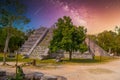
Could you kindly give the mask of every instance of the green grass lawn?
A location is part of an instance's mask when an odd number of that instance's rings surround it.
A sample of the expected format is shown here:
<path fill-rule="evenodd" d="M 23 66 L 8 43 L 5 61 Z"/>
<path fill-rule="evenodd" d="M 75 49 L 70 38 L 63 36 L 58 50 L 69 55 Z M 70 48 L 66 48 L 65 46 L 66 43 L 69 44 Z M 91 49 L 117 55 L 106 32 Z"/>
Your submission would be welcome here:
<path fill-rule="evenodd" d="M 100 56 L 96 56 L 94 60 L 90 59 L 72 59 L 70 62 L 69 59 L 65 58 L 65 60 L 64 58 L 62 62 L 56 62 L 55 59 L 39 60 L 37 58 L 36 62 L 37 60 L 37 64 L 89 64 L 102 63 L 109 62 L 117 59 L 118 58 L 106 57 L 101 57 L 101 61 L 100 59 Z M 19 55 L 18 60 L 20 62 L 31 62 L 34 60 L 32 59 L 23 59 L 21 55 Z M 8 58 L 7 56 L 6 61 L 9 62 L 15 62 L 16 60 L 16 58 Z M 0 54 L 0 62 L 2 62 L 3 56 L 3 54 Z"/>

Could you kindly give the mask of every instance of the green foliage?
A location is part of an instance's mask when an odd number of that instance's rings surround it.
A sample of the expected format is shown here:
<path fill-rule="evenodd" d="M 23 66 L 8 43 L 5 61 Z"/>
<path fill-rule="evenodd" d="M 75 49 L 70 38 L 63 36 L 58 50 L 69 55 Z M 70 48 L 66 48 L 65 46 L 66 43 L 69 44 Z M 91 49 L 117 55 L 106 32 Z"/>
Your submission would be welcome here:
<path fill-rule="evenodd" d="M 17 69 L 16 80 L 23 80 L 25 75 L 24 74 L 22 68 L 19 66 L 17 66 Z"/>
<path fill-rule="evenodd" d="M 30 29 L 26 30 L 26 36 L 29 37 L 30 37 L 31 33 L 32 35 L 35 30 L 36 29 L 34 29 Z"/>
<path fill-rule="evenodd" d="M 8 52 L 9 42 L 11 38 L 12 37 L 17 35 L 16 32 L 15 27 L 19 29 L 21 29 L 23 25 L 28 23 L 29 22 L 31 21 L 25 16 L 24 15 L 24 14 L 26 10 L 25 9 L 25 5 L 22 4 L 22 2 L 21 4 L 19 0 L 3 0 L 1 1 L 0 2 L 0 27 L 4 27 L 5 30 L 7 34 L 6 35 L 6 39 L 4 47 L 4 52 L 3 65 L 7 64 L 6 63 L 6 53 Z"/>
<path fill-rule="evenodd" d="M 119 36 L 120 34 L 120 27 L 116 26 L 115 29 L 116 32 Z"/>
<path fill-rule="evenodd" d="M 50 50 L 53 52 L 55 52 L 59 50 L 64 50 L 70 53 L 72 53 L 69 55 L 73 55 L 72 54 L 73 51 L 77 51 L 80 50 L 80 45 L 83 44 L 83 40 L 84 41 L 86 37 L 85 38 L 86 29 L 83 28 L 85 27 L 80 26 L 78 27 L 74 25 L 73 24 L 71 19 L 69 18 L 71 17 L 68 17 L 64 16 L 63 18 L 59 18 L 57 23 L 56 24 L 57 27 L 54 31 L 53 38 L 50 44 Z"/>
<path fill-rule="evenodd" d="M 37 67 L 44 69 L 46 69 L 50 68 L 50 64 L 52 67 L 55 66 L 55 69 L 57 65 L 66 64 L 73 64 L 71 65 L 76 64 L 88 64 L 95 63 L 99 63 L 103 62 L 101 63 L 112 61 L 117 59 L 118 58 L 107 57 L 103 57 L 102 55 L 102 60 L 100 60 L 100 56 L 95 56 L 95 57 L 94 61 L 93 59 L 75 59 L 73 58 L 70 62 L 68 58 L 63 59 L 63 62 L 57 63 L 59 62 L 56 63 L 55 59 L 38 60 L 37 58 L 36 62 L 37 60 Z M 33 60 L 28 58 L 26 59 L 21 58 L 24 56 L 20 55 L 19 56 L 19 60 L 18 58 L 19 62 L 23 63 L 22 62 L 24 63 L 32 61 Z M 12 58 L 7 58 L 7 61 L 10 62 L 14 62 L 17 60 L 15 58 L 11 59 Z M 2 61 L 2 57 L 3 55 L 1 52 L 0 57 L 0 63 Z M 25 65 L 21 65 L 23 67 L 27 67 Z"/>
<path fill-rule="evenodd" d="M 11 28 L 13 34 L 14 32 L 14 34 L 15 35 L 11 36 L 9 44 L 9 50 L 10 52 L 14 52 L 15 50 L 19 50 L 18 49 L 24 42 L 26 38 L 25 33 L 21 31 L 16 28 L 12 27 L 14 28 Z M 0 28 L 0 52 L 3 52 L 4 47 L 5 43 L 4 45 L 5 41 L 7 35 L 6 28 L 2 27 L 4 28 Z"/>
<path fill-rule="evenodd" d="M 23 26 L 23 25 L 28 23 L 30 20 L 24 16 L 24 14 L 26 10 L 25 11 L 25 6 L 17 0 L 4 0 L 0 1 L 0 27 L 4 27 L 4 28 L 6 32 L 6 38 L 4 48 L 4 52 L 3 65 L 7 64 L 6 63 L 6 53 L 7 53 L 9 49 L 8 48 L 10 45 L 9 44 L 11 37 L 15 36 L 15 38 L 17 34 L 18 35 L 17 33 L 16 35 L 16 31 L 15 26 L 17 28 Z"/>
<path fill-rule="evenodd" d="M 115 38 L 114 51 L 117 55 L 120 55 L 120 35 L 116 35 L 118 36 Z"/>
<path fill-rule="evenodd" d="M 14 1 L 10 0 L 4 0 L 0 1 L 0 27 L 5 27 L 3 29 L 5 30 L 3 32 L 5 33 L 2 33 L 2 35 L 5 34 L 7 38 L 8 35 L 11 39 L 12 36 L 17 36 L 22 33 L 21 32 L 19 29 L 19 33 L 17 29 L 16 31 L 16 28 L 21 29 L 23 25 L 24 24 L 28 23 L 30 20 L 24 16 L 24 14 L 26 10 L 26 9 L 25 5 L 24 5 L 17 0 L 12 0 Z"/>
<path fill-rule="evenodd" d="M 96 42 L 97 42 L 97 35 L 87 35 L 87 37 Z"/>
<path fill-rule="evenodd" d="M 83 53 L 88 50 L 88 46 L 85 44 L 81 44 L 80 47 L 80 52 Z"/>
<path fill-rule="evenodd" d="M 5 38 L 6 40 L 6 33 L 3 28 L 0 28 L 0 52 L 2 52 L 4 48 Z"/>
<path fill-rule="evenodd" d="M 114 45 L 114 40 L 116 36 L 114 32 L 110 31 L 105 31 L 103 32 L 99 34 L 98 34 L 97 38 L 98 40 L 98 44 L 102 47 L 107 51 L 109 51 L 109 49 L 112 49 Z"/>
<path fill-rule="evenodd" d="M 26 9 L 25 5 L 24 5 L 17 0 L 3 0 L 1 1 L 0 2 L 1 3 L 0 10 L 0 25 L 6 27 L 11 27 L 15 26 L 13 27 L 20 25 L 21 24 L 25 24 L 29 22 L 30 20 L 24 16 L 24 14 L 26 10 Z"/>
<path fill-rule="evenodd" d="M 114 53 L 115 55 L 119 55 L 120 53 L 120 36 L 119 31 L 120 33 L 120 28 L 118 27 L 116 27 L 115 30 L 115 32 L 111 31 L 105 31 L 98 34 L 97 36 L 93 35 L 89 35 L 88 37 L 94 41 L 105 50 L 108 52 Z"/>

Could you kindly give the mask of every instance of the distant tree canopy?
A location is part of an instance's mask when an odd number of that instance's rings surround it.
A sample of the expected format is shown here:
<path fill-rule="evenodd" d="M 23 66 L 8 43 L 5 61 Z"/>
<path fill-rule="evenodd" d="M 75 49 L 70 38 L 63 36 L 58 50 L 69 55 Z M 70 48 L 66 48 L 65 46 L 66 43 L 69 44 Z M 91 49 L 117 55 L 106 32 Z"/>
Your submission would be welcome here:
<path fill-rule="evenodd" d="M 3 27 L 16 27 L 16 28 L 20 27 L 29 22 L 31 21 L 27 18 L 26 17 L 24 14 L 25 14 L 26 10 L 26 6 L 23 4 L 18 0 L 1 0 L 0 3 L 0 26 Z"/>
<path fill-rule="evenodd" d="M 72 54 L 74 51 L 78 51 L 79 50 L 83 52 L 87 50 L 82 48 L 88 48 L 84 46 L 86 45 L 82 45 L 84 44 L 84 41 L 86 37 L 86 29 L 83 28 L 85 27 L 80 26 L 76 27 L 78 26 L 73 25 L 72 20 L 71 21 L 70 17 L 64 16 L 63 18 L 59 18 L 57 23 L 56 24 L 57 28 L 54 30 L 53 39 L 51 41 L 50 46 L 50 50 L 53 52 L 55 52 L 59 50 L 64 50 L 68 52 L 69 52 L 69 57 L 70 61 L 72 58 Z"/>
<path fill-rule="evenodd" d="M 4 53 L 6 53 L 8 49 L 9 44 L 9 40 L 10 40 L 12 36 L 12 39 L 14 35 L 14 37 L 19 36 L 20 36 L 20 35 L 17 30 L 20 29 L 22 29 L 24 24 L 27 24 L 30 20 L 24 16 L 24 14 L 26 10 L 26 6 L 17 0 L 4 0 L 0 1 L 0 27 L 3 27 L 4 31 L 4 34 L 7 36 L 5 36 L 6 38 L 2 38 L 5 40 L 6 39 L 6 42 L 3 43 L 5 43 L 4 48 Z M 19 29 L 16 29 L 17 28 Z"/>
<path fill-rule="evenodd" d="M 31 28 L 29 29 L 27 29 L 26 32 L 26 36 L 29 37 L 30 37 L 31 34 L 34 34 L 32 33 L 36 30 Z"/>
<path fill-rule="evenodd" d="M 115 29 L 115 33 L 114 31 L 106 31 L 102 32 L 97 35 L 89 35 L 88 37 L 93 40 L 100 46 L 105 50 L 108 52 L 113 53 L 117 55 L 120 55 L 120 27 L 116 27 Z"/>
<path fill-rule="evenodd" d="M 8 49 L 9 52 L 14 52 L 14 51 L 19 49 L 19 47 L 23 44 L 27 37 L 24 32 L 21 31 L 16 28 L 12 28 L 15 30 L 13 30 L 15 34 L 18 34 L 16 36 L 12 36 L 10 39 Z M 7 33 L 4 27 L 2 28 L 0 28 L 0 52 L 3 52 L 4 51 L 5 41 L 7 34 Z"/>
<path fill-rule="evenodd" d="M 4 44 L 5 44 L 4 47 L 4 55 L 3 62 L 5 63 L 3 63 L 5 66 L 6 62 L 5 58 L 6 56 L 7 51 L 8 53 L 8 48 L 10 43 L 10 39 L 13 37 L 20 36 L 18 35 L 20 34 L 16 33 L 16 29 L 14 28 L 19 28 L 17 29 L 24 28 L 20 26 L 24 26 L 22 25 L 27 24 L 30 20 L 24 15 L 26 10 L 26 9 L 25 5 L 20 2 L 20 0 L 1 0 L 0 3 L 0 27 L 4 27 L 4 29 L 6 32 L 6 36 Z"/>
<path fill-rule="evenodd" d="M 120 37 L 120 27 L 118 26 L 115 27 L 115 31 Z"/>

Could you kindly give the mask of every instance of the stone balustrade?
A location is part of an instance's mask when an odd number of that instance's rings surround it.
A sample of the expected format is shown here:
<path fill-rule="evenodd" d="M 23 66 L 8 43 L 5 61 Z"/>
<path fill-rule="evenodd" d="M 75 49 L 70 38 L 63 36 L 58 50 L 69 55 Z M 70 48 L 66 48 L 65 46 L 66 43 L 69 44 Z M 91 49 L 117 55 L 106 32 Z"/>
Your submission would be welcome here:
<path fill-rule="evenodd" d="M 48 32 L 42 41 L 40 41 L 42 42 L 38 44 L 32 52 L 30 56 L 31 58 L 35 58 L 42 59 L 46 56 L 48 56 L 48 50 L 49 52 L 48 47 L 50 43 L 50 41 L 52 38 L 51 34 L 52 35 L 51 31 L 52 32 L 49 28 L 49 30 Z"/>

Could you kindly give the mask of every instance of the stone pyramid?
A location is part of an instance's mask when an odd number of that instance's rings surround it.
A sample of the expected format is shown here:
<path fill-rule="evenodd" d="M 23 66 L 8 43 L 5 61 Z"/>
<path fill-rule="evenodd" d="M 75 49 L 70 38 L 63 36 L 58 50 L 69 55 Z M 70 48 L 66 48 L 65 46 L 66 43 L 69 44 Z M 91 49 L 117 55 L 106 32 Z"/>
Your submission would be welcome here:
<path fill-rule="evenodd" d="M 49 57 L 49 47 L 48 49 L 50 42 L 51 38 L 52 40 L 53 31 L 54 27 L 48 28 L 44 27 L 40 27 L 40 28 L 35 30 L 34 32 L 22 46 L 20 50 L 20 53 L 23 55 L 25 55 L 29 57 L 29 58 L 38 59 L 43 59 L 47 57 L 48 55 Z M 109 56 L 109 54 L 99 46 L 93 41 L 87 38 L 86 37 L 85 41 L 87 45 L 89 48 L 89 53 L 96 56 L 101 56 L 99 55 L 105 56 Z"/>

